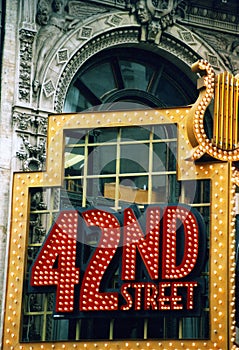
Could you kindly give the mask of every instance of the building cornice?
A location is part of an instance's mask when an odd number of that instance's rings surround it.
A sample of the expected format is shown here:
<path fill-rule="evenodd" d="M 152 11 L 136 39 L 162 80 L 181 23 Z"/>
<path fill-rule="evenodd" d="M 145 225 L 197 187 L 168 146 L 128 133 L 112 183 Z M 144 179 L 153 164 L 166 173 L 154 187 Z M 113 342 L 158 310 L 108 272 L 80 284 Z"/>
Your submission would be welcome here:
<path fill-rule="evenodd" d="M 197 27 L 213 30 L 225 33 L 234 34 L 238 34 L 239 30 L 239 24 L 223 21 L 218 20 L 214 20 L 210 18 L 199 16 L 192 15 L 188 15 L 187 18 L 179 18 L 178 17 L 177 22 L 183 25 L 188 25 L 192 26 Z"/>

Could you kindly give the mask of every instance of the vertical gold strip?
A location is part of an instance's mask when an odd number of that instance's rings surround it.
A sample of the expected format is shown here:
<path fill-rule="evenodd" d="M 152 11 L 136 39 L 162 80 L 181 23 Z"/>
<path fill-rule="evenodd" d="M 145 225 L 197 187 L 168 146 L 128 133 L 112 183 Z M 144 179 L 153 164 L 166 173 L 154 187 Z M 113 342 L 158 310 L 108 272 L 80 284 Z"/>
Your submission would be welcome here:
<path fill-rule="evenodd" d="M 218 141 L 219 120 L 219 95 L 220 79 L 220 75 L 217 75 L 215 81 L 215 90 L 214 107 L 214 138 L 214 143 L 217 147 L 219 140 Z"/>
<path fill-rule="evenodd" d="M 233 115 L 233 122 L 234 126 L 233 139 L 234 147 L 236 148 L 238 145 L 238 108 L 239 88 L 239 80 L 237 79 L 235 79 L 234 82 L 234 98 Z"/>
<path fill-rule="evenodd" d="M 223 149 L 228 149 L 228 144 L 229 142 L 228 137 L 229 129 L 228 131 L 229 119 L 229 109 L 228 111 L 229 105 L 229 92 L 230 94 L 229 87 L 229 74 L 230 73 L 226 72 L 224 74 L 225 79 L 224 84 L 224 95 L 223 114 Z"/>
<path fill-rule="evenodd" d="M 47 325 L 47 309 L 48 305 L 47 300 L 47 294 L 44 293 L 43 311 L 43 316 L 42 314 L 43 319 L 42 334 L 41 336 L 42 340 L 42 341 L 46 341 Z M 39 317 L 41 317 L 40 315 Z"/>
<path fill-rule="evenodd" d="M 225 76 L 226 75 L 222 74 L 222 78 L 220 82 L 219 89 L 219 138 L 219 142 L 218 146 L 221 148 L 223 148 L 223 120 L 224 102 L 224 92 Z"/>
<path fill-rule="evenodd" d="M 229 95 L 229 104 L 228 108 L 229 128 L 228 139 L 229 143 L 228 145 L 230 150 L 232 150 L 234 148 L 233 131 L 234 126 L 233 123 L 233 108 L 234 90 L 234 79 L 233 75 L 230 75 L 229 80 L 230 80 L 229 87 L 230 90 Z"/>

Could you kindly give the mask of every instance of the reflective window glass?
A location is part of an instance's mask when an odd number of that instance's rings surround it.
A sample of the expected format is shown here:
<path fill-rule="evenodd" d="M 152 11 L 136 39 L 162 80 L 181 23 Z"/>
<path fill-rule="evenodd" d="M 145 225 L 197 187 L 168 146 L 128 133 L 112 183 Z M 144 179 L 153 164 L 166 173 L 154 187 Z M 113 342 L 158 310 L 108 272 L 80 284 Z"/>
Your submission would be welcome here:
<path fill-rule="evenodd" d="M 119 62 L 124 83 L 126 89 L 127 88 L 132 88 L 144 90 L 146 91 L 148 85 L 153 73 L 153 69 L 147 65 L 136 62 L 134 62 L 127 60 L 120 60 Z"/>
<path fill-rule="evenodd" d="M 106 62 L 95 66 L 86 71 L 85 73 L 81 75 L 81 79 L 84 84 L 98 97 L 99 97 L 103 96 L 106 92 L 110 91 L 115 88 L 115 82 L 113 74 L 110 63 Z"/>

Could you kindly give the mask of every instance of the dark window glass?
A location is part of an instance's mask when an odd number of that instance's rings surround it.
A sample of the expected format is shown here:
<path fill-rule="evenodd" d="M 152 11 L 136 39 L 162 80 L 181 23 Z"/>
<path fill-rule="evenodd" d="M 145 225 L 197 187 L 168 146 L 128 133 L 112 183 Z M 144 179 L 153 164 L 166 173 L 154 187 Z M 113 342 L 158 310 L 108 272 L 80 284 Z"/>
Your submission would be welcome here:
<path fill-rule="evenodd" d="M 178 106 L 190 104 L 196 100 L 197 96 L 196 84 L 191 82 L 191 78 L 184 74 L 175 66 L 154 53 L 138 49 L 125 49 L 108 50 L 95 56 L 82 66 L 71 85 L 67 94 L 64 110 L 68 112 L 75 112 L 94 107 L 100 109 L 130 109 L 145 106 L 154 107 L 161 106 Z M 125 103 L 124 106 L 119 103 Z"/>

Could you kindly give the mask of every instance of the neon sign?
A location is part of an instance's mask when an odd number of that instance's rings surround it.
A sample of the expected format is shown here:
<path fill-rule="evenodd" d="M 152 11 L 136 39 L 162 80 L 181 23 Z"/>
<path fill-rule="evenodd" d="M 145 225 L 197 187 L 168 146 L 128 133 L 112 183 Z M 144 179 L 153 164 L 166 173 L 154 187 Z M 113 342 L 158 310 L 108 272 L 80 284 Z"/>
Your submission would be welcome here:
<path fill-rule="evenodd" d="M 140 218 L 132 207 L 121 213 L 109 212 L 95 208 L 87 209 L 62 211 L 52 227 L 31 268 L 30 288 L 44 291 L 46 287 L 56 287 L 56 296 L 55 313 L 67 317 L 72 314 L 76 317 L 81 317 L 89 312 L 111 311 L 121 313 L 133 311 L 143 315 L 148 312 L 179 312 L 194 315 L 199 312 L 201 287 L 200 278 L 200 272 L 203 266 L 206 247 L 202 219 L 198 212 L 184 205 L 167 205 L 148 206 L 144 214 Z M 100 236 L 98 243 L 86 264 L 82 263 L 81 254 L 88 228 L 100 231 Z M 113 289 L 108 286 L 106 280 L 112 277 L 113 266 L 118 263 L 118 286 Z"/>

